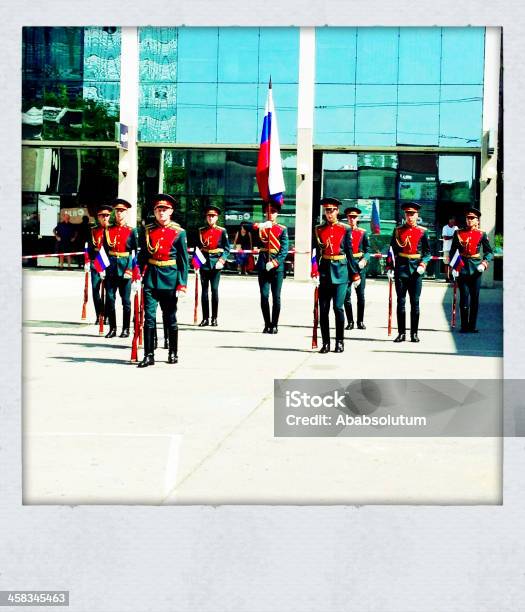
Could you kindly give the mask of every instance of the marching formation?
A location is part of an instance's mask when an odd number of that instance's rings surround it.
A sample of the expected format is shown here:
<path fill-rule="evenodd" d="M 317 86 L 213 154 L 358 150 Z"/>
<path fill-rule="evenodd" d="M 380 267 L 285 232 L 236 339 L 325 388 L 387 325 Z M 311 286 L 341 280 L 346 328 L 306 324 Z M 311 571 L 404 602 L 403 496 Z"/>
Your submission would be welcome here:
<path fill-rule="evenodd" d="M 144 343 L 144 355 L 137 367 L 142 368 L 154 365 L 157 345 L 156 314 L 160 305 L 169 364 L 177 364 L 179 343 L 177 317 L 177 302 L 187 294 L 189 263 L 186 231 L 171 219 L 177 201 L 168 194 L 157 194 L 150 204 L 155 221 L 142 227 L 139 233 L 126 223 L 131 204 L 120 197 L 110 205 L 100 206 L 97 211 L 97 224 L 91 228 L 91 238 L 85 249 L 86 293 L 87 302 L 87 278 L 90 273 L 94 305 L 100 334 L 106 320 L 110 327 L 106 339 L 117 336 L 116 303 L 117 292 L 122 302 L 122 322 L 120 338 L 130 337 L 132 296 L 134 301 L 132 361 L 137 361 L 137 345 Z M 313 348 L 317 348 L 317 327 L 320 323 L 322 343 L 319 353 L 330 352 L 330 309 L 332 305 L 335 317 L 335 354 L 344 352 L 345 312 L 347 321 L 346 329 L 364 329 L 366 269 L 371 256 L 368 233 L 357 225 L 362 211 L 354 205 L 345 209 L 346 224 L 338 220 L 341 203 L 337 198 L 326 197 L 321 200 L 325 220 L 314 228 L 311 276 L 315 284 Z M 397 335 L 393 342 L 405 342 L 407 333 L 406 308 L 407 292 L 410 300 L 410 341 L 419 342 L 420 300 L 423 276 L 432 257 L 426 229 L 418 225 L 419 203 L 411 202 L 402 205 L 406 220 L 393 231 L 386 262 L 386 269 L 389 282 L 389 332 L 390 336 L 393 285 L 397 296 Z M 256 266 L 260 291 L 260 306 L 266 334 L 277 334 L 281 305 L 281 290 L 285 274 L 285 260 L 289 250 L 288 227 L 277 222 L 283 200 L 276 199 L 263 202 L 264 222 L 243 224 L 243 231 L 258 254 Z M 454 279 L 454 302 L 452 326 L 454 327 L 456 288 L 460 289 L 461 333 L 477 333 L 476 325 L 482 275 L 494 256 L 486 234 L 479 229 L 480 210 L 470 206 L 465 212 L 466 228 L 454 230 L 445 258 Z M 218 326 L 220 274 L 232 250 L 226 229 L 216 224 L 222 211 L 214 205 L 204 209 L 205 225 L 198 231 L 198 243 L 194 246 L 193 264 L 200 279 L 202 318 L 199 327 Z M 352 295 L 355 291 L 357 300 L 356 321 L 353 314 Z M 109 222 L 114 210 L 114 222 Z M 196 299 L 199 280 L 196 279 Z"/>

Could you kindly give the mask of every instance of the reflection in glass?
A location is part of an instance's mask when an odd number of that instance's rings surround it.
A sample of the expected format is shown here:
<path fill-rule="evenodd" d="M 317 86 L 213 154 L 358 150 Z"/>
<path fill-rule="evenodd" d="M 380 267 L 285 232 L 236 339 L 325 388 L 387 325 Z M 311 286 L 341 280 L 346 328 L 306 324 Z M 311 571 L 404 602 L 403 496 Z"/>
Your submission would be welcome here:
<path fill-rule="evenodd" d="M 175 141 L 176 135 L 176 118 L 175 114 L 176 94 L 176 84 L 169 83 L 140 84 L 139 111 L 139 139 L 142 141 Z"/>
<path fill-rule="evenodd" d="M 357 199 L 357 154 L 353 153 L 325 153 L 323 156 L 323 190 L 322 192 L 324 197 L 334 197 L 342 200 L 353 199 Z"/>
<path fill-rule="evenodd" d="M 246 83 L 256 83 L 258 79 L 258 60 L 259 28 L 219 28 L 219 40 L 218 81 L 223 82 Z"/>
<path fill-rule="evenodd" d="M 484 69 L 484 40 L 485 32 L 484 28 L 472 27 L 464 28 L 448 27 L 442 29 L 442 43 L 441 80 L 442 84 L 482 84 Z"/>
<path fill-rule="evenodd" d="M 335 83 L 346 84 L 355 83 L 356 57 L 356 46 L 357 32 L 356 28 L 318 27 L 316 31 L 316 64 L 315 73 L 316 83 Z"/>
<path fill-rule="evenodd" d="M 184 27 L 178 29 L 178 82 L 217 82 L 218 41 L 218 28 L 194 28 Z"/>
<path fill-rule="evenodd" d="M 179 83 L 177 91 L 177 142 L 184 143 L 195 143 L 212 144 L 216 142 L 216 117 L 217 83 Z"/>
<path fill-rule="evenodd" d="M 354 117 L 355 85 L 333 85 L 317 84 L 315 106 L 316 111 L 315 132 L 315 144 L 350 145 L 354 144 Z"/>
<path fill-rule="evenodd" d="M 360 84 L 396 84 L 398 71 L 398 52 L 399 28 L 379 27 L 364 27 L 357 30 L 357 71 L 356 82 Z"/>
<path fill-rule="evenodd" d="M 172 82 L 176 82 L 177 72 L 177 48 L 178 44 L 177 33 L 177 28 L 154 27 L 140 27 L 139 32 L 139 77 L 141 83 L 148 82 L 157 82 L 161 81 Z"/>
<path fill-rule="evenodd" d="M 399 85 L 398 92 L 397 145 L 418 145 L 437 146 L 439 139 L 439 100 L 440 90 L 439 85 Z"/>
<path fill-rule="evenodd" d="M 217 128 L 217 141 L 221 143 L 234 143 L 257 142 L 259 127 L 257 123 L 257 89 L 255 85 L 232 84 L 225 84 L 219 83 L 218 87 Z"/>
<path fill-rule="evenodd" d="M 439 168 L 440 196 L 442 201 L 469 203 L 475 203 L 474 180 L 476 170 L 475 165 L 475 157 L 471 155 L 439 155 Z"/>
<path fill-rule="evenodd" d="M 372 145 L 395 146 L 396 142 L 397 87 L 393 85 L 356 85 L 356 112 L 355 145 Z"/>
<path fill-rule="evenodd" d="M 472 85 L 441 85 L 440 121 L 440 137 L 439 146 L 472 147 L 479 147 L 482 127 L 482 113 L 483 87 Z"/>

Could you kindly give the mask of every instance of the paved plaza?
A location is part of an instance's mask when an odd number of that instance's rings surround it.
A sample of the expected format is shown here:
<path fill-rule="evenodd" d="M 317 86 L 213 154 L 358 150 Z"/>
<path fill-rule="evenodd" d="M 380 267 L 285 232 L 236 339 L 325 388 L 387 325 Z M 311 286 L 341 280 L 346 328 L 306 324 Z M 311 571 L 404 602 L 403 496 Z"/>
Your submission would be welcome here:
<path fill-rule="evenodd" d="M 81 322 L 83 275 L 80 271 L 23 270 L 23 365 L 24 503 L 220 504 L 231 503 L 305 504 L 420 503 L 501 503 L 502 441 L 490 438 L 281 438 L 273 437 L 273 379 L 348 378 L 499 378 L 503 375 L 502 288 L 481 290 L 480 335 L 450 333 L 451 288 L 441 282 L 425 280 L 421 300 L 420 344 L 394 344 L 395 326 L 391 339 L 387 335 L 387 281 L 367 279 L 366 330 L 346 331 L 345 353 L 321 355 L 311 349 L 313 284 L 285 280 L 282 294 L 283 306 L 278 335 L 263 335 L 257 278 L 223 275 L 218 328 L 199 328 L 193 325 L 194 275 L 190 275 L 188 297 L 179 305 L 179 364 L 167 365 L 167 350 L 157 349 L 155 366 L 140 370 L 129 362 L 131 339 L 99 338 L 90 296 L 87 323 Z"/>

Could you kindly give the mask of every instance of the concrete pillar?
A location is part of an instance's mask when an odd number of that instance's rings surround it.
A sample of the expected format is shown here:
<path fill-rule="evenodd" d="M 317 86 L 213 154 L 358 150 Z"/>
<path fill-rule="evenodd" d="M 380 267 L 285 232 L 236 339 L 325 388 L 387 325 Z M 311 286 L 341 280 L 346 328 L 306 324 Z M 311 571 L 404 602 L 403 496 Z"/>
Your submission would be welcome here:
<path fill-rule="evenodd" d="M 499 99 L 501 27 L 487 27 L 485 33 L 485 55 L 484 78 L 483 107 L 483 126 L 481 160 L 480 191 L 480 209 L 482 213 L 480 227 L 488 233 L 489 241 L 494 245 L 494 239 L 496 219 L 496 212 L 498 140 Z M 482 277 L 482 285 L 486 287 L 492 287 L 494 283 L 494 267 L 492 264 Z"/>
<path fill-rule="evenodd" d="M 298 114 L 297 125 L 297 161 L 296 188 L 295 275 L 295 280 L 308 280 L 310 276 L 311 252 L 311 229 L 313 178 L 313 131 L 314 109 L 315 73 L 315 27 L 300 27 L 299 60 Z"/>
<path fill-rule="evenodd" d="M 133 206 L 128 215 L 128 221 L 129 225 L 135 226 L 137 221 L 137 207 L 138 161 L 137 138 L 139 87 L 139 58 L 138 27 L 121 27 L 121 71 L 120 94 L 120 122 L 125 124 L 129 127 L 128 138 L 128 150 L 119 149 L 119 172 L 118 195 L 130 202 Z"/>

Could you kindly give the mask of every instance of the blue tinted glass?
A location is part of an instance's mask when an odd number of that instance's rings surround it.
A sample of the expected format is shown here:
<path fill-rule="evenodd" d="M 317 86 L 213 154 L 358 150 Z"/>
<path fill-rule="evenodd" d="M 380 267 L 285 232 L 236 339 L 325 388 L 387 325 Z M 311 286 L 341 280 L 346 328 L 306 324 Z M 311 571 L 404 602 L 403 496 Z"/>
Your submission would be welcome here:
<path fill-rule="evenodd" d="M 355 145 L 371 145 L 394 146 L 396 142 L 396 109 L 397 87 L 390 85 L 356 85 L 356 116 Z"/>
<path fill-rule="evenodd" d="M 356 56 L 356 28 L 340 28 L 324 27 L 316 29 L 316 83 L 355 83 Z"/>
<path fill-rule="evenodd" d="M 442 28 L 443 39 L 442 46 L 442 58 L 441 83 L 446 84 L 482 84 L 484 71 L 484 28 Z"/>
<path fill-rule="evenodd" d="M 107 81 L 120 81 L 121 28 L 86 27 L 84 30 L 84 63 L 83 61 L 84 80 Z"/>
<path fill-rule="evenodd" d="M 159 28 L 148 27 L 144 28 L 139 28 L 140 51 L 139 70 L 141 82 L 153 81 L 154 82 L 164 81 L 175 82 L 177 74 L 177 28 Z"/>
<path fill-rule="evenodd" d="M 397 84 L 398 64 L 398 50 L 399 28 L 387 28 L 377 27 L 375 28 L 359 28 L 357 32 L 357 83 L 372 84 Z"/>
<path fill-rule="evenodd" d="M 299 28 L 266 28 L 262 27 L 260 31 L 259 64 L 259 83 L 268 83 L 270 75 L 273 83 L 298 83 L 299 39 Z"/>
<path fill-rule="evenodd" d="M 475 167 L 475 157 L 472 155 L 439 155 L 439 174 L 441 198 L 444 201 L 462 202 L 467 203 L 475 201 L 474 187 Z"/>
<path fill-rule="evenodd" d="M 440 119 L 440 146 L 479 147 L 482 125 L 482 108 L 483 86 L 448 86 L 442 85 L 441 90 Z"/>
<path fill-rule="evenodd" d="M 218 76 L 219 82 L 257 83 L 258 79 L 258 60 L 259 28 L 219 28 L 219 53 Z"/>
<path fill-rule="evenodd" d="M 281 144 L 296 144 L 297 115 L 297 84 L 287 85 L 282 83 L 273 86 L 273 99 L 278 121 L 279 138 Z M 257 143 L 260 142 L 260 137 L 268 88 L 266 84 L 259 84 L 258 100 Z"/>
<path fill-rule="evenodd" d="M 217 115 L 217 142 L 225 143 L 254 144 L 258 142 L 257 105 L 257 85 L 219 84 L 217 98 L 218 102 Z"/>
<path fill-rule="evenodd" d="M 315 114 L 315 131 L 314 140 L 315 144 L 354 145 L 354 119 L 355 85 L 316 85 Z"/>
<path fill-rule="evenodd" d="M 162 142 L 175 141 L 176 137 L 176 85 L 165 83 L 142 84 L 140 87 L 139 102 L 139 141 Z"/>
<path fill-rule="evenodd" d="M 177 142 L 211 144 L 216 143 L 216 109 L 217 87 L 216 83 L 204 84 L 179 83 L 177 87 Z"/>
<path fill-rule="evenodd" d="M 440 90 L 439 85 L 400 85 L 398 91 L 397 145 L 429 145 L 437 146 L 439 138 L 439 100 Z"/>
<path fill-rule="evenodd" d="M 218 31 L 217 28 L 179 28 L 178 33 L 178 68 L 179 72 L 178 77 L 178 82 L 217 82 Z"/>
<path fill-rule="evenodd" d="M 401 27 L 400 31 L 399 46 L 399 82 L 407 84 L 440 84 L 441 28 L 417 28 Z"/>

